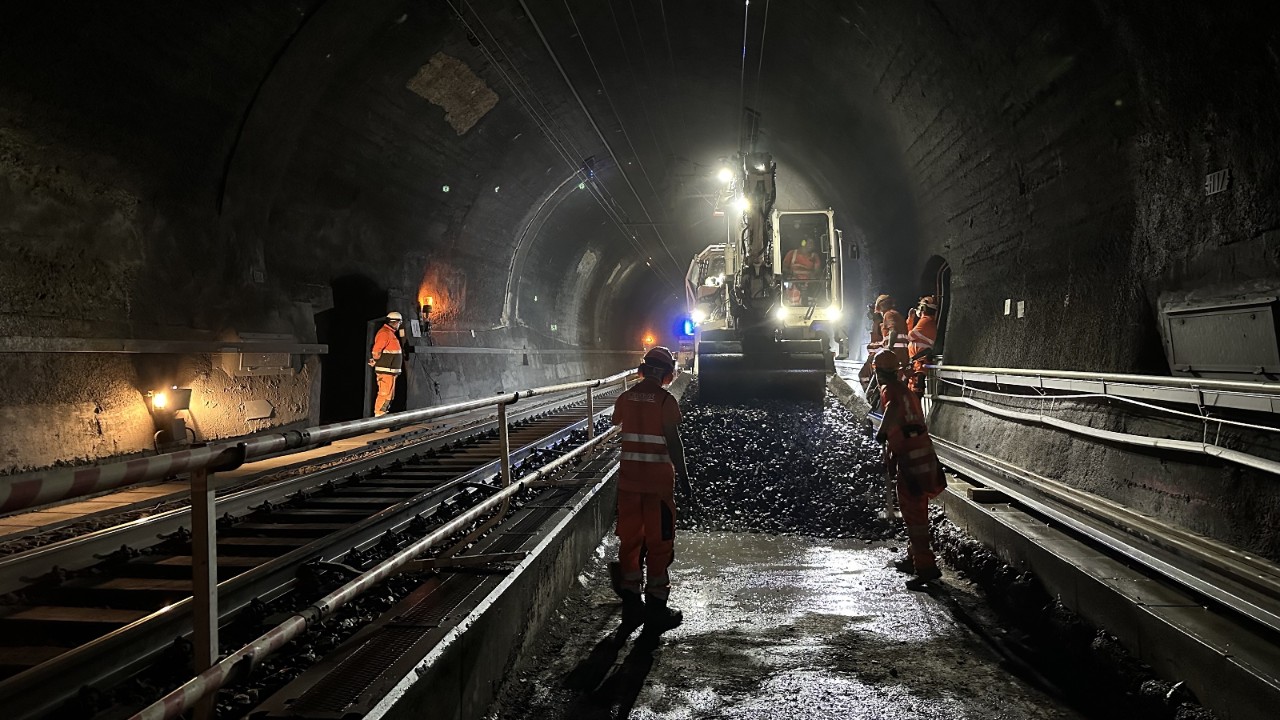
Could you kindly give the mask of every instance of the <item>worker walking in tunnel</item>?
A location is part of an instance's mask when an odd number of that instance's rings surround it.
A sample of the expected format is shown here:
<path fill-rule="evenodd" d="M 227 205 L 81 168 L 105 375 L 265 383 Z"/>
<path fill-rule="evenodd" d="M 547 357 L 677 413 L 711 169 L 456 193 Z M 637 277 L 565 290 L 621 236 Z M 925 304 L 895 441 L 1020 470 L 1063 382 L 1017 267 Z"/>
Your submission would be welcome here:
<path fill-rule="evenodd" d="M 691 496 L 683 446 L 677 427 L 681 417 L 678 400 L 663 387 L 674 379 L 676 362 L 669 348 L 658 346 L 648 351 L 638 369 L 643 378 L 636 386 L 621 394 L 616 401 L 612 418 L 613 425 L 622 425 L 618 499 L 617 533 L 619 540 L 619 560 L 610 569 L 615 578 L 615 588 L 623 602 L 622 629 L 626 635 L 644 623 L 647 632 L 661 633 L 682 623 L 682 613 L 667 606 L 670 589 L 669 568 L 673 560 L 676 511 L 674 490 L 677 478 L 687 496 Z"/>
<path fill-rule="evenodd" d="M 917 307 L 910 310 L 906 321 L 908 332 L 907 336 L 911 365 L 908 381 L 908 386 L 918 398 L 923 398 L 927 371 L 926 365 L 933 359 L 938 328 L 937 323 L 938 305 L 935 296 L 929 295 L 921 298 Z"/>
<path fill-rule="evenodd" d="M 377 394 L 374 405 L 374 417 L 387 414 L 395 394 L 396 378 L 402 373 L 403 357 L 398 332 L 403 320 L 401 313 L 394 311 L 387 313 L 386 321 L 376 334 L 368 364 L 374 368 L 377 385 Z"/>
<path fill-rule="evenodd" d="M 908 536 L 908 556 L 894 565 L 924 582 L 942 577 L 930 544 L 928 503 L 946 488 L 945 478 L 933 447 L 919 398 L 907 388 L 900 376 L 901 364 L 896 353 L 886 349 L 875 355 L 874 364 L 882 390 L 883 420 L 876 439 L 886 443 L 886 463 L 889 475 L 893 478 L 899 505 Z"/>

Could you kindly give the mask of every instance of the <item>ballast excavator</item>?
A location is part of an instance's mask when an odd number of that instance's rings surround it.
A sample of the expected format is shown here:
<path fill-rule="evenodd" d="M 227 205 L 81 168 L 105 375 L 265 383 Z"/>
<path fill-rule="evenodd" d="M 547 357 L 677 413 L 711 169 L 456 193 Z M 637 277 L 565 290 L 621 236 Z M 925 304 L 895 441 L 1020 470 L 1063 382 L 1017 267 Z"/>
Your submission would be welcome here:
<path fill-rule="evenodd" d="M 715 402 L 757 397 L 822 399 L 837 351 L 843 355 L 841 238 L 831 210 L 777 210 L 776 166 L 770 154 L 754 152 L 740 155 L 741 164 L 727 192 L 732 210 L 727 210 L 727 242 L 709 246 L 693 258 L 685 281 L 690 315 L 695 325 L 697 371 L 702 397 Z"/>

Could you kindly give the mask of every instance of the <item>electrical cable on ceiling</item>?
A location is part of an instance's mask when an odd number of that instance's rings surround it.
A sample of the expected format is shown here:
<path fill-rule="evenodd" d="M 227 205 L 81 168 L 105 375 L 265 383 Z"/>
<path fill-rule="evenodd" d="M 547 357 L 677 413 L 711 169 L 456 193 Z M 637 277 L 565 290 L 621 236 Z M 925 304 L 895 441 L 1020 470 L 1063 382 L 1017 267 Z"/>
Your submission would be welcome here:
<path fill-rule="evenodd" d="M 504 71 L 491 53 L 486 53 L 516 94 L 523 101 L 534 120 L 544 132 L 550 136 L 555 135 L 550 126 L 557 124 L 553 115 L 542 102 L 538 94 L 520 71 L 518 66 L 486 24 L 483 19 L 468 0 L 463 0 L 482 28 L 511 66 L 514 73 L 528 89 L 528 94 L 533 96 L 539 106 L 551 121 L 542 121 L 525 94 L 520 92 L 516 85 Z M 670 285 L 675 289 L 677 284 L 668 276 L 658 271 L 651 263 L 652 259 L 650 255 L 643 247 L 639 245 L 636 236 L 626 227 L 627 222 L 619 213 L 617 209 L 619 205 L 603 184 L 595 178 L 589 176 L 584 178 L 585 187 L 594 188 L 593 197 L 597 196 L 597 201 L 621 233 L 625 235 L 637 253 L 646 259 L 646 265 L 652 269 Z M 567 141 L 577 157 L 581 158 L 584 154 L 573 143 L 571 137 L 566 131 Z M 477 40 L 484 50 L 484 44 L 472 30 L 469 24 L 459 13 L 460 18 L 468 30 Z M 562 152 L 562 156 L 570 167 L 574 167 L 573 161 Z M 450 2 L 450 6 L 458 14 L 458 9 Z M 624 178 L 630 187 L 630 182 L 624 173 Z M 576 168 L 581 171 L 581 164 Z M 615 155 L 613 161 L 618 162 Z M 548 127 L 543 129 L 543 123 Z M 635 193 L 634 186 L 631 191 Z M 553 139 L 553 145 L 557 144 Z"/>
<path fill-rule="evenodd" d="M 672 44 L 665 11 L 665 0 L 659 0 L 659 7 L 663 33 L 667 48 L 672 81 L 676 88 L 677 94 L 679 94 L 681 73 L 677 72 Z M 680 115 L 681 127 L 688 129 L 689 125 L 685 113 L 685 105 L 677 100 L 676 107 L 677 111 Z M 686 145 L 686 155 L 689 149 Z"/>
<path fill-rule="evenodd" d="M 515 82 L 480 38 L 458 8 L 449 0 L 449 4 L 469 34 L 477 40 L 478 47 L 512 90 L 517 99 L 526 110 L 557 153 L 573 172 L 581 177 L 581 164 L 574 162 L 574 157 L 582 157 L 571 138 L 561 141 L 552 126 L 541 117 Z M 594 182 L 583 181 L 589 193 L 616 228 L 628 241 L 632 248 L 639 256 L 648 259 L 648 254 L 626 227 L 625 222 L 613 207 L 617 202 L 606 196 L 607 192 Z M 510 62 L 509 57 L 468 1 L 467 6 L 476 17 L 481 26 Z M 528 86 L 527 82 L 512 61 L 512 68 Z M 565 149 L 566 142 L 573 152 L 571 156 Z M 547 112 L 539 99 L 538 104 Z M 666 280 L 670 280 L 659 273 Z"/>
<path fill-rule="evenodd" d="M 641 55 L 645 70 L 645 75 L 651 89 L 658 85 L 654 79 L 654 74 L 647 53 L 644 35 L 633 0 L 627 0 L 629 5 L 640 44 Z M 676 156 L 676 152 L 667 123 L 665 113 L 661 117 L 661 125 L 669 152 L 672 157 Z M 669 112 L 672 105 L 669 97 L 665 104 Z"/>
<path fill-rule="evenodd" d="M 629 76 L 633 85 L 637 90 L 637 98 L 641 108 L 643 117 L 656 151 L 659 157 L 666 155 L 673 156 L 674 152 L 668 138 L 668 149 L 664 152 L 654 127 L 655 125 L 649 112 L 645 98 L 646 92 L 640 90 L 641 86 L 635 70 L 633 62 L 624 37 L 619 19 L 614 9 L 612 0 L 608 0 L 608 4 L 614 24 L 619 46 L 622 50 Z M 646 81 L 651 83 L 646 69 Z"/>
<path fill-rule="evenodd" d="M 737 112 L 739 121 L 738 125 L 737 140 L 741 151 L 742 127 L 744 114 L 745 92 L 745 70 L 747 55 L 747 42 L 749 19 L 749 6 L 750 0 L 744 0 L 744 13 L 742 39 L 741 64 L 740 77 L 740 91 Z"/>
<path fill-rule="evenodd" d="M 576 18 L 567 0 L 564 3 L 574 28 L 580 40 L 592 68 L 600 84 L 601 90 L 610 108 L 618 122 L 620 128 L 630 150 L 655 199 L 661 204 L 662 199 L 651 180 L 631 139 L 621 115 L 614 103 L 588 45 L 585 37 L 577 23 Z M 619 171 L 626 172 L 621 167 Z"/>
<path fill-rule="evenodd" d="M 623 167 L 612 147 L 582 99 L 564 67 L 558 58 L 525 0 L 519 0 L 519 4 L 526 14 L 548 53 L 581 109 L 607 151 L 619 168 Z M 628 175 L 624 171 L 621 176 L 628 186 L 649 223 L 655 223 L 644 202 Z M 674 265 L 678 277 L 683 278 L 680 274 L 681 265 L 675 258 L 655 224 L 651 226 L 659 243 Z"/>
<path fill-rule="evenodd" d="M 759 102 L 762 83 L 762 75 L 765 43 L 767 35 L 767 28 L 769 15 L 769 11 L 771 0 L 766 0 L 765 5 L 763 23 L 760 44 L 758 52 L 758 66 L 756 80 L 756 87 L 752 108 L 758 112 L 760 109 Z"/>

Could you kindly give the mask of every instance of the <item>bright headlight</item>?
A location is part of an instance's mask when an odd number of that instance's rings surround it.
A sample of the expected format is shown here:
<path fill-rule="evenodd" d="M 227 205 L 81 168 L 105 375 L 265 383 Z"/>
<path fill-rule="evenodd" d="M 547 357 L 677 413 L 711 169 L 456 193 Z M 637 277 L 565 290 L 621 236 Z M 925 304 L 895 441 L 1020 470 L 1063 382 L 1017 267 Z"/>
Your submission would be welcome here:
<path fill-rule="evenodd" d="M 707 319 L 707 313 L 700 309 L 696 309 L 691 312 L 690 317 L 695 324 L 699 324 L 703 322 Z"/>
<path fill-rule="evenodd" d="M 838 321 L 841 317 L 842 313 L 840 308 L 834 304 L 825 309 L 825 318 L 830 321 Z"/>
<path fill-rule="evenodd" d="M 789 311 L 784 307 L 779 307 L 775 312 L 775 317 L 779 322 L 784 322 L 788 319 L 789 315 Z"/>

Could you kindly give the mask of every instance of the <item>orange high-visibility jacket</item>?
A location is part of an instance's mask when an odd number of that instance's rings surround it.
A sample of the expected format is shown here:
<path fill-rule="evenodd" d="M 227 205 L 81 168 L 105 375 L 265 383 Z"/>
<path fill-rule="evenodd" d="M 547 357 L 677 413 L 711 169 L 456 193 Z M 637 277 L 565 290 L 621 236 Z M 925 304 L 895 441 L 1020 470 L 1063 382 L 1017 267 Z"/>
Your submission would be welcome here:
<path fill-rule="evenodd" d="M 887 342 L 891 330 L 896 331 L 896 338 L 892 349 L 901 357 L 907 353 L 907 330 L 905 321 L 901 313 L 896 310 L 888 310 L 883 313 L 883 320 L 881 325 L 882 341 Z M 907 360 L 911 356 L 907 355 L 902 359 Z"/>
<path fill-rule="evenodd" d="M 371 355 L 375 362 L 374 371 L 380 373 L 400 374 L 402 370 L 402 351 L 400 342 L 395 332 L 389 324 L 384 324 L 376 333 Z"/>
<path fill-rule="evenodd" d="M 917 317 L 914 321 L 908 320 L 908 332 L 907 337 L 910 356 L 914 358 L 921 353 L 932 348 L 936 340 L 937 332 L 937 317 L 922 315 Z"/>
<path fill-rule="evenodd" d="M 614 425 L 622 425 L 619 478 L 618 491 L 624 491 L 671 495 L 674 491 L 675 470 L 668 451 L 664 425 L 678 423 L 681 416 L 678 401 L 655 380 L 647 379 L 620 395 L 615 404 L 612 421 Z"/>
<path fill-rule="evenodd" d="M 783 261 L 783 272 L 789 279 L 800 280 L 809 280 L 817 278 L 821 263 L 821 258 L 817 253 L 809 252 L 802 252 L 798 249 L 793 249 L 786 254 Z"/>
<path fill-rule="evenodd" d="M 889 452 L 900 472 L 908 478 L 916 480 L 925 492 L 931 492 L 943 483 L 941 471 L 931 440 L 919 398 L 902 384 L 888 384 L 882 390 L 883 403 L 888 418 L 888 408 L 896 404 L 901 410 L 900 421 L 896 424 L 885 428 Z"/>

